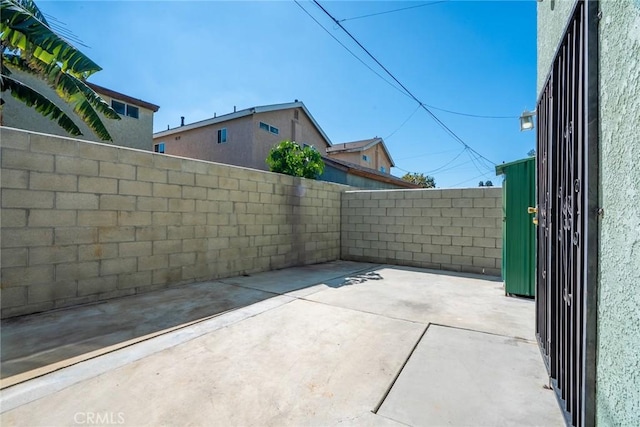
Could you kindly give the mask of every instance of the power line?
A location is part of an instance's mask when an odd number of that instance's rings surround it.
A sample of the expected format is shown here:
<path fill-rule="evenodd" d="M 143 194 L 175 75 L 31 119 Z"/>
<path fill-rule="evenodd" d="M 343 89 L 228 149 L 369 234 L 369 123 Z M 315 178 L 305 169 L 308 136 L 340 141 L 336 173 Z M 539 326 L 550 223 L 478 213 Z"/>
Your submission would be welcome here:
<path fill-rule="evenodd" d="M 520 116 L 500 116 L 482 115 L 466 113 L 459 112 L 441 108 L 426 104 L 424 104 L 428 107 L 437 110 L 452 114 L 470 117 L 488 119 L 516 119 Z"/>
<path fill-rule="evenodd" d="M 365 18 L 375 16 L 396 12 L 401 11 L 433 5 L 450 1 L 451 0 L 441 0 L 439 1 L 435 1 L 419 5 L 402 8 L 386 11 L 375 13 L 359 16 L 349 18 L 341 19 L 340 22 Z"/>
<path fill-rule="evenodd" d="M 422 102 L 404 85 L 372 54 L 335 18 L 316 0 L 312 1 L 342 29 L 360 48 L 384 70 L 400 87 L 432 117 L 435 122 L 453 138 L 462 144 L 466 148 L 480 157 L 495 165 L 496 164 L 472 148 L 447 126 Z"/>
<path fill-rule="evenodd" d="M 419 110 L 420 106 L 418 106 L 409 116 L 401 125 L 390 134 L 388 136 L 384 138 L 385 140 L 388 139 L 401 129 L 413 116 Z"/>
<path fill-rule="evenodd" d="M 389 85 L 404 95 L 409 96 L 408 94 L 404 92 L 399 88 L 385 78 L 370 66 L 366 63 L 345 45 L 338 39 L 328 30 L 312 15 L 297 1 L 299 0 L 294 0 L 295 3 L 328 34 L 346 50 L 355 58 L 366 67 Z"/>

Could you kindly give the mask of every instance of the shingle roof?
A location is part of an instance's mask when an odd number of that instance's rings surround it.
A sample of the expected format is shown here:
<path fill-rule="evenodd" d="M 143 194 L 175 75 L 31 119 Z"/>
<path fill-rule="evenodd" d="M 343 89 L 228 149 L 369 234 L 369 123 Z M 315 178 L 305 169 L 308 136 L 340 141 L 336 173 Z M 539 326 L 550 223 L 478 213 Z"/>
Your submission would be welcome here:
<path fill-rule="evenodd" d="M 396 185 L 406 188 L 421 188 L 420 186 L 403 180 L 397 177 L 369 168 L 360 165 L 330 157 L 322 157 L 326 164 L 327 163 L 343 167 L 354 174 L 367 177 L 371 179 Z"/>
<path fill-rule="evenodd" d="M 391 163 L 391 167 L 395 166 L 393 159 L 382 138 L 377 137 L 368 139 L 344 143 L 336 144 L 326 149 L 328 154 L 344 152 L 358 152 L 366 150 L 379 143 L 383 145 L 382 146 Z"/>

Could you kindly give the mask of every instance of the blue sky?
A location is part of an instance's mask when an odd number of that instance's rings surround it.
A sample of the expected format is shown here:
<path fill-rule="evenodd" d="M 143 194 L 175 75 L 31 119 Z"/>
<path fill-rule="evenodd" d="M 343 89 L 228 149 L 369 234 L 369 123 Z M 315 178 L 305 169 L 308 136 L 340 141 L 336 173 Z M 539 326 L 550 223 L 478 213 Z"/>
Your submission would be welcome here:
<path fill-rule="evenodd" d="M 438 126 L 416 102 L 374 74 L 332 38 L 293 1 L 140 1 L 38 1 L 42 12 L 57 19 L 88 47 L 79 47 L 103 68 L 90 81 L 161 106 L 154 119 L 154 132 L 178 125 L 182 115 L 190 122 L 253 106 L 302 100 L 334 144 L 379 136 L 384 138 L 397 166 L 391 172 L 398 177 L 408 171 L 433 174 L 438 187 L 474 187 L 481 180 L 500 181 L 489 162 L 480 160 Z M 483 119 L 451 114 L 435 109 L 430 110 L 469 146 L 492 162 L 499 163 L 522 159 L 535 144 L 535 132 L 520 132 L 517 118 L 523 110 L 535 108 L 536 38 L 536 1 L 449 1 L 358 19 L 350 18 L 429 3 L 398 1 L 319 1 L 342 24 L 425 105 L 469 114 L 514 117 L 510 119 Z M 392 81 L 339 27 L 313 3 L 301 0 L 300 4 L 343 44 L 386 79 Z"/>

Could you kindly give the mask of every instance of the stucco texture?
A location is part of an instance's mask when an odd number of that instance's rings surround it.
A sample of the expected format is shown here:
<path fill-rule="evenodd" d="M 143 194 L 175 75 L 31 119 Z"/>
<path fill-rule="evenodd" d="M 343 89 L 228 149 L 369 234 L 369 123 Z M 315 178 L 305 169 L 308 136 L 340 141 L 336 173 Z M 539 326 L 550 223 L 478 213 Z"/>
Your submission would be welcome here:
<path fill-rule="evenodd" d="M 616 0 L 600 2 L 602 17 L 600 24 L 600 54 L 601 200 L 604 213 L 601 223 L 598 323 L 598 351 L 597 355 L 596 414 L 598 425 L 609 425 L 640 426 L 640 164 L 640 128 L 638 120 L 640 114 L 640 0 Z"/>
<path fill-rule="evenodd" d="M 543 0 L 537 4 L 537 33 L 538 37 L 537 44 L 537 94 L 539 94 L 543 87 L 551 67 L 557 47 L 559 44 L 567 22 L 570 16 L 576 1 L 574 0 Z"/>

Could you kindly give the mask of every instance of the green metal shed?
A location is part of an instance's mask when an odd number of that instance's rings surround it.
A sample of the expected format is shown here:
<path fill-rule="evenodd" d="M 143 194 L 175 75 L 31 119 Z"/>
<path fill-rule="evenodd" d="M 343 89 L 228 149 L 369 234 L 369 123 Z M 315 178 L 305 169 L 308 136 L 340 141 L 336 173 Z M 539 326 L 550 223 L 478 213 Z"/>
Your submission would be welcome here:
<path fill-rule="evenodd" d="M 536 240 L 536 225 L 534 221 L 534 214 L 528 209 L 536 207 L 535 194 L 535 180 L 536 166 L 534 157 L 528 158 L 496 166 L 496 175 L 504 175 L 503 190 L 503 246 L 502 267 L 506 294 L 511 294 L 525 296 L 535 296 Z"/>

